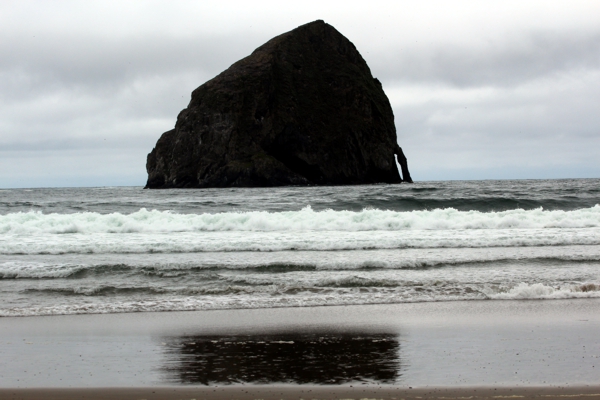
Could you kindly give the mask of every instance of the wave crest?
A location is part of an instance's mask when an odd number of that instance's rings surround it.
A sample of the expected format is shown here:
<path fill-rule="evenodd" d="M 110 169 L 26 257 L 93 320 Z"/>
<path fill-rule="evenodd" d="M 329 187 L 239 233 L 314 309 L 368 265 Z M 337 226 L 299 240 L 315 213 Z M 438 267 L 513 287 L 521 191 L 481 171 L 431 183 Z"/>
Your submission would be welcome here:
<path fill-rule="evenodd" d="M 402 212 L 374 209 L 367 209 L 358 212 L 329 210 L 315 211 L 309 206 L 298 211 L 272 212 L 259 211 L 192 214 L 179 214 L 173 212 L 142 209 L 130 214 L 113 213 L 105 214 L 90 212 L 67 214 L 44 214 L 38 211 L 12 213 L 0 216 L 0 234 L 32 235 L 37 234 L 48 234 L 139 233 L 246 231 L 252 232 L 299 231 L 378 231 L 504 229 L 586 228 L 600 227 L 600 204 L 593 207 L 570 211 L 536 209 L 531 211 L 521 209 L 498 212 L 460 211 L 452 208 L 418 211 Z"/>

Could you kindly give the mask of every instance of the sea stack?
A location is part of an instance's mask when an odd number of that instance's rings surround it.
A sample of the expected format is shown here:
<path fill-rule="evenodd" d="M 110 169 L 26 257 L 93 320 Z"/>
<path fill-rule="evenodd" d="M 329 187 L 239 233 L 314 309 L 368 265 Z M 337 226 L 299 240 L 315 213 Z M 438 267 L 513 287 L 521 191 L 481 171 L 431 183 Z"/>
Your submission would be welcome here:
<path fill-rule="evenodd" d="M 273 38 L 248 56 L 193 91 L 189 105 L 179 113 L 174 129 L 163 134 L 147 158 L 148 188 L 258 187 L 292 185 L 339 185 L 412 182 L 402 149 L 398 146 L 392 108 L 380 82 L 373 76 L 365 61 L 352 43 L 329 24 L 318 20 Z M 402 170 L 401 178 L 396 163 L 396 156 Z"/>

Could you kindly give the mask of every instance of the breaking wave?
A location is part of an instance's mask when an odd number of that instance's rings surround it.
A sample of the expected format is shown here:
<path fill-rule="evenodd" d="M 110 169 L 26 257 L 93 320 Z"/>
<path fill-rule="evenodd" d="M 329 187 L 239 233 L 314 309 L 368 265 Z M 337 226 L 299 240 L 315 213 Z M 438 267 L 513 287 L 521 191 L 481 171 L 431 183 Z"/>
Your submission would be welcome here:
<path fill-rule="evenodd" d="M 130 214 L 113 213 L 107 214 L 88 212 L 69 214 L 47 214 L 37 211 L 12 213 L 0 216 L 0 234 L 30 235 L 41 234 L 136 233 L 199 232 L 240 231 L 256 232 L 299 231 L 392 231 L 415 230 L 530 229 L 565 228 L 585 228 L 600 227 L 600 204 L 590 208 L 569 211 L 536 209 L 532 210 L 519 209 L 497 212 L 461 211 L 452 208 L 404 212 L 369 209 L 361 211 L 337 211 L 331 210 L 315 211 L 308 206 L 299 211 L 273 212 L 259 211 L 192 214 L 180 214 L 172 212 L 142 209 Z"/>
<path fill-rule="evenodd" d="M 600 285 L 594 283 L 574 284 L 555 287 L 541 283 L 536 283 L 532 284 L 526 283 L 521 283 L 508 289 L 497 292 L 490 292 L 486 293 L 490 299 L 513 300 L 536 299 L 558 299 L 581 298 L 600 298 Z"/>
<path fill-rule="evenodd" d="M 600 228 L 555 228 L 535 229 L 438 230 L 368 231 L 350 232 L 346 231 L 236 232 L 209 232 L 134 233 L 126 234 L 99 233 L 88 235 L 60 235 L 44 234 L 24 236 L 14 235 L 0 237 L 0 254 L 15 255 L 108 254 L 167 254 L 221 252 L 270 252 L 293 251 L 323 251 L 428 248 L 476 248 L 587 245 L 600 245 Z"/>
<path fill-rule="evenodd" d="M 116 289 L 112 287 L 94 289 L 64 290 L 69 298 L 74 295 L 89 296 L 90 301 L 80 302 L 69 301 L 54 305 L 21 307 L 8 307 L 0 309 L 0 317 L 19 316 L 141 312 L 188 311 L 236 309 L 302 307 L 379 304 L 391 304 L 425 302 L 479 300 L 511 300 L 600 298 L 600 285 L 593 283 L 556 287 L 540 283 L 520 283 L 512 287 L 497 289 L 486 287 L 443 288 L 437 291 L 435 287 L 410 288 L 408 291 L 401 287 L 389 287 L 387 291 L 368 290 L 364 292 L 354 286 L 355 282 L 346 281 L 341 286 L 331 282 L 333 286 L 328 289 L 323 287 L 311 289 L 304 287 L 271 290 L 263 288 L 256 290 L 241 287 L 215 290 L 200 289 L 187 294 L 162 297 L 158 295 L 151 300 L 143 298 L 119 301 L 107 296 L 96 296 L 98 294 L 106 295 Z M 144 294 L 152 289 L 136 288 L 127 290 Z"/>
<path fill-rule="evenodd" d="M 600 260 L 600 255 L 597 251 L 580 254 L 555 254 L 558 252 L 538 251 L 528 255 L 522 255 L 519 251 L 511 252 L 506 249 L 496 252 L 486 252 L 482 254 L 467 254 L 462 257 L 443 254 L 417 258 L 412 255 L 397 256 L 393 254 L 377 252 L 359 252 L 346 257 L 327 259 L 332 254 L 300 254 L 295 258 L 284 261 L 274 253 L 260 254 L 257 258 L 247 254 L 228 263 L 221 258 L 210 260 L 200 260 L 158 263 L 153 259 L 147 263 L 141 262 L 106 264 L 101 263 L 77 264 L 28 261 L 16 261 L 0 262 L 0 280 L 31 279 L 83 279 L 120 276 L 154 278 L 182 278 L 188 276 L 199 276 L 204 280 L 217 271 L 234 271 L 268 274 L 275 274 L 306 271 L 379 271 L 408 270 L 417 271 L 433 269 L 475 266 L 486 268 L 500 267 L 517 263 L 526 263 L 532 267 L 542 269 L 552 265 L 560 265 L 564 267 L 577 268 L 582 265 L 597 265 Z"/>

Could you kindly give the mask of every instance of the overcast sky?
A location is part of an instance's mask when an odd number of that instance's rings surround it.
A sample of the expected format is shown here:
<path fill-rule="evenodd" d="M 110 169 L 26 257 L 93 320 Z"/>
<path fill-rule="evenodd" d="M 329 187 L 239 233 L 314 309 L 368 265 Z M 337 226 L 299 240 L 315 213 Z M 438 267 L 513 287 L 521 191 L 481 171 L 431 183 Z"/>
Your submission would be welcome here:
<path fill-rule="evenodd" d="M 413 180 L 600 177 L 600 1 L 377 1 L 250 1 L 18 1 L 0 1 L 0 187 L 145 185 L 145 160 L 162 132 L 173 128 L 178 112 L 188 104 L 191 91 L 274 36 L 319 18 L 334 26 L 356 45 L 389 97 L 394 111 L 399 143 L 407 156 Z"/>

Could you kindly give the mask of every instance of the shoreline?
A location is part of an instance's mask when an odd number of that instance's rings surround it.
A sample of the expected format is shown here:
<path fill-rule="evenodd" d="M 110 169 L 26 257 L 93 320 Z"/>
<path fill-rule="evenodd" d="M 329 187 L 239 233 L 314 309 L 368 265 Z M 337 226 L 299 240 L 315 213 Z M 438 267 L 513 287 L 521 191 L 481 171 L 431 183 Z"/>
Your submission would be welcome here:
<path fill-rule="evenodd" d="M 244 386 L 172 387 L 137 388 L 49 388 L 24 389 L 0 388 L 0 399 L 27 400 L 52 400 L 56 399 L 71 400 L 79 399 L 94 400 L 106 399 L 123 400 L 155 400 L 211 399 L 220 400 L 230 399 L 251 400 L 257 399 L 268 400 L 299 399 L 418 399 L 460 400 L 471 399 L 542 399 L 546 400 L 561 399 L 593 399 L 600 398 L 600 385 L 564 387 L 516 387 L 425 387 L 413 388 L 390 386 L 366 385 L 347 386 L 263 385 L 259 386 L 245 385 Z"/>
<path fill-rule="evenodd" d="M 444 314 L 440 309 L 453 309 L 459 313 L 453 317 L 463 318 L 495 309 L 504 314 L 514 308 L 525 308 L 529 311 L 534 311 L 540 315 L 547 312 L 546 309 L 562 309 L 561 311 L 574 305 L 595 302 L 600 306 L 600 297 L 566 297 L 564 298 L 529 298 L 501 299 L 488 298 L 484 299 L 462 299 L 395 302 L 368 303 L 362 304 L 337 304 L 265 307 L 218 308 L 212 309 L 128 311 L 80 313 L 25 315 L 12 315 L 0 316 L 0 334 L 2 334 L 2 321 L 9 320 L 24 320 L 70 318 L 76 319 L 93 317 L 122 319 L 127 322 L 128 317 L 143 316 L 143 319 L 155 319 L 164 315 L 178 316 L 178 320 L 182 315 L 203 314 L 208 315 L 222 313 L 235 313 L 240 314 L 247 313 L 282 312 L 297 310 L 336 310 L 360 308 L 402 308 L 405 316 L 409 318 L 411 323 L 419 322 L 428 323 L 433 319 L 438 319 Z M 513 322 L 522 319 L 519 315 L 510 315 L 509 321 Z M 420 313 L 426 308 L 432 308 L 437 309 L 426 315 Z M 574 312 L 580 312 L 583 308 L 575 305 Z M 188 320 L 184 325 L 190 325 Z"/>

